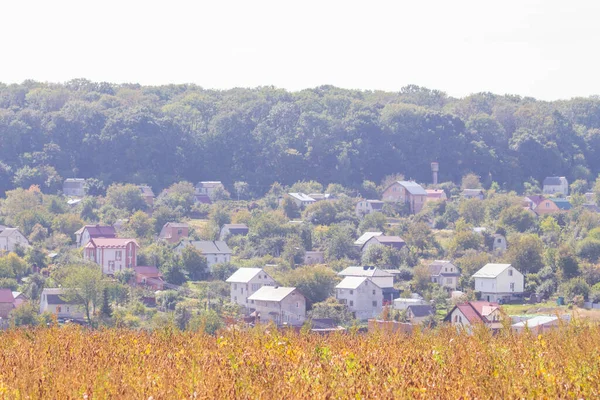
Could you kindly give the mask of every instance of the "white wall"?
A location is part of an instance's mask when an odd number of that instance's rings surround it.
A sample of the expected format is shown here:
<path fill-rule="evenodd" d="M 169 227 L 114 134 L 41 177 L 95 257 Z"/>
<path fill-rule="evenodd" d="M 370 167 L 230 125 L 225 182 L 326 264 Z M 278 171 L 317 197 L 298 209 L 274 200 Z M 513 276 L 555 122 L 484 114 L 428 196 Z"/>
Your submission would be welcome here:
<path fill-rule="evenodd" d="M 256 301 L 255 304 L 256 311 L 260 313 L 260 322 L 264 323 L 269 321 L 273 321 L 278 324 L 286 323 L 299 324 L 303 323 L 306 317 L 306 300 L 298 291 L 294 291 L 280 302 L 264 301 Z M 277 313 L 274 315 L 269 313 Z"/>
<path fill-rule="evenodd" d="M 254 302 L 248 300 L 248 297 L 255 293 L 261 286 L 274 286 L 276 281 L 263 271 L 262 271 L 247 283 L 231 283 L 230 290 L 231 302 L 238 304 L 249 309 L 255 309 Z"/>
<path fill-rule="evenodd" d="M 371 281 L 366 280 L 357 289 L 336 289 L 336 298 L 348 306 L 348 310 L 355 313 L 357 319 L 364 320 L 378 316 L 382 310 L 383 295 L 381 289 Z"/>

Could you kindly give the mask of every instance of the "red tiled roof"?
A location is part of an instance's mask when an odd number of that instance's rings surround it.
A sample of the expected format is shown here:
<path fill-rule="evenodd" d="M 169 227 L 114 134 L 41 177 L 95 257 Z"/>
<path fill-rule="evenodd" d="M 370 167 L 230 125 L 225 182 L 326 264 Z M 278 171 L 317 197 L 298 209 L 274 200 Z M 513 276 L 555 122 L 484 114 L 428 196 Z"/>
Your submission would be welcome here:
<path fill-rule="evenodd" d="M 137 266 L 132 268 L 136 273 L 137 274 L 142 275 L 148 277 L 161 277 L 162 275 L 156 266 Z"/>
<path fill-rule="evenodd" d="M 527 196 L 527 198 L 533 202 L 536 206 L 540 204 L 545 199 L 544 196 L 538 195 L 533 195 L 531 196 Z"/>
<path fill-rule="evenodd" d="M 490 321 L 483 315 L 483 311 L 484 307 L 498 307 L 498 304 L 484 301 L 475 301 L 473 302 L 469 302 L 458 304 L 454 308 L 458 308 L 471 324 L 478 322 L 489 323 Z M 448 315 L 449 317 L 454 309 L 453 309 Z"/>
<path fill-rule="evenodd" d="M 11 303 L 11 305 L 14 301 L 14 298 L 11 289 L 0 289 L 0 303 Z"/>
<path fill-rule="evenodd" d="M 135 239 L 127 238 L 92 238 L 86 246 L 86 248 L 90 247 L 95 248 L 93 247 L 102 248 L 122 248 L 126 247 L 128 243 L 133 242 L 137 248 L 139 246 Z"/>

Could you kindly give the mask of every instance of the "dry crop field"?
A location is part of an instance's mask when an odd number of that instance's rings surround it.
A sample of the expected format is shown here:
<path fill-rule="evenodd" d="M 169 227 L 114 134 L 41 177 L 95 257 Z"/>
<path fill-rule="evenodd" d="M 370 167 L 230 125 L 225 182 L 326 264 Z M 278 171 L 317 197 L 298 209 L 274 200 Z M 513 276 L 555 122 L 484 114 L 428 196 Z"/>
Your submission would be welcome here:
<path fill-rule="evenodd" d="M 418 398 L 429 399 L 452 398 L 502 399 L 517 398 L 600 398 L 600 329 L 596 327 L 572 324 L 557 331 L 542 335 L 501 333 L 493 337 L 484 328 L 469 336 L 448 328 L 433 332 L 418 332 L 411 337 L 378 333 L 365 335 L 348 333 L 325 337 L 319 335 L 256 329 L 248 332 L 222 332 L 218 337 L 167 330 L 150 333 L 112 329 L 92 331 L 75 327 L 49 328 L 33 330 L 11 330 L 0 333 L 0 398 L 13 399 L 120 399 L 253 398 L 275 399 Z"/>

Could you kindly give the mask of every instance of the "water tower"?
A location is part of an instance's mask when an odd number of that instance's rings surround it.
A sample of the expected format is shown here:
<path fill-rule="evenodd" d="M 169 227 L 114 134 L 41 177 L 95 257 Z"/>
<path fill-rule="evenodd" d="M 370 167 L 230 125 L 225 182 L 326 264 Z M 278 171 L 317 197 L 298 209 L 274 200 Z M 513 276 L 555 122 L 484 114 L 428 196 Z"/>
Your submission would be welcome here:
<path fill-rule="evenodd" d="M 432 162 L 431 164 L 431 168 L 433 176 L 433 184 L 436 185 L 438 184 L 438 179 L 439 163 L 437 162 Z"/>

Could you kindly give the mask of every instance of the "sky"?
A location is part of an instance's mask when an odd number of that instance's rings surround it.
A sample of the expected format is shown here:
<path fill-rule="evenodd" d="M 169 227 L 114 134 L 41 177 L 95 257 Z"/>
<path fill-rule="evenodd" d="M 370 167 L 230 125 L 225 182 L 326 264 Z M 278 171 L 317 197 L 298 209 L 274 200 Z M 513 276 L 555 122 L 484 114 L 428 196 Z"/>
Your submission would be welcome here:
<path fill-rule="evenodd" d="M 487 91 L 499 94 L 515 94 L 549 100 L 600 94 L 600 51 L 600 1 L 511 0 L 497 1 L 476 0 L 431 1 L 269 0 L 156 1 L 150 0 L 5 0 L 0 7 L 0 83 L 19 83 L 27 79 L 57 83 L 79 78 L 117 83 L 138 83 L 149 85 L 176 83 L 194 83 L 206 88 L 221 89 L 270 85 L 294 91 L 326 84 L 352 89 L 397 91 L 408 83 L 440 90 L 456 97 Z"/>

